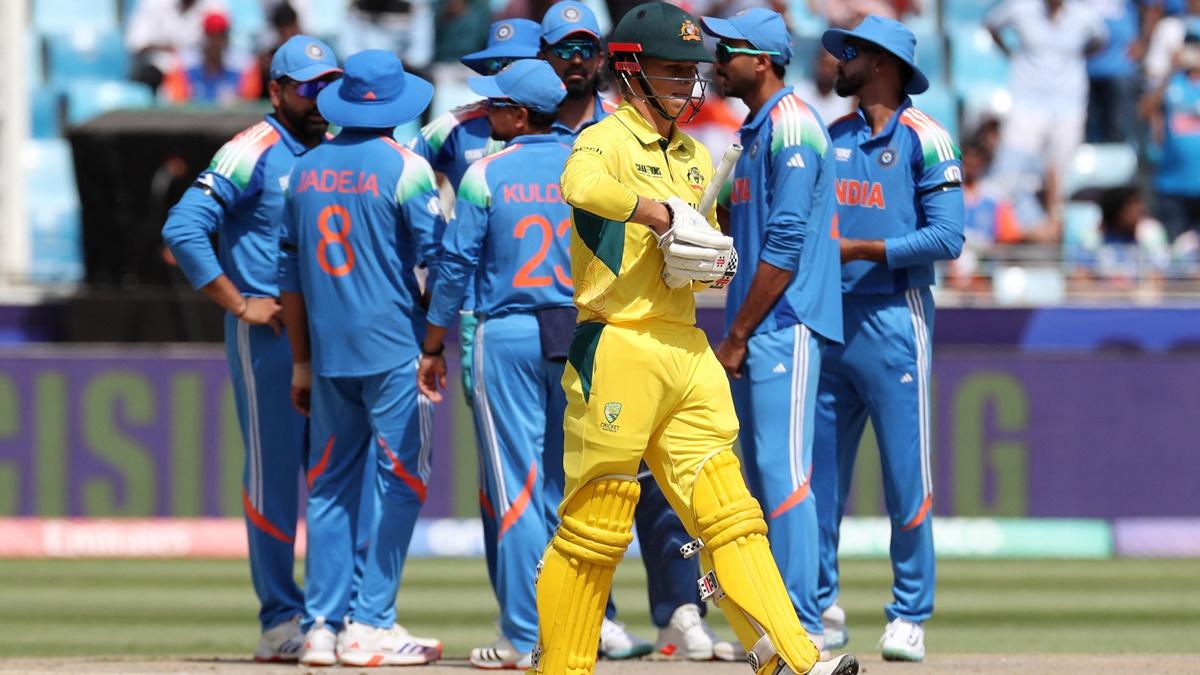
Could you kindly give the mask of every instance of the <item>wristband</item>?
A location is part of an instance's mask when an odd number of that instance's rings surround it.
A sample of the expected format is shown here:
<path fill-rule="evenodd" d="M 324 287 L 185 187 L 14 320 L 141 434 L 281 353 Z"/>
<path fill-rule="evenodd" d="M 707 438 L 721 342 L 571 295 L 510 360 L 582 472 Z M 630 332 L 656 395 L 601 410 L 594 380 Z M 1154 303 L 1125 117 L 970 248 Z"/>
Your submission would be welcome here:
<path fill-rule="evenodd" d="M 445 350 L 445 343 L 442 343 L 436 350 L 432 351 L 427 351 L 423 345 L 421 346 L 420 351 L 423 356 L 435 357 L 442 356 Z"/>

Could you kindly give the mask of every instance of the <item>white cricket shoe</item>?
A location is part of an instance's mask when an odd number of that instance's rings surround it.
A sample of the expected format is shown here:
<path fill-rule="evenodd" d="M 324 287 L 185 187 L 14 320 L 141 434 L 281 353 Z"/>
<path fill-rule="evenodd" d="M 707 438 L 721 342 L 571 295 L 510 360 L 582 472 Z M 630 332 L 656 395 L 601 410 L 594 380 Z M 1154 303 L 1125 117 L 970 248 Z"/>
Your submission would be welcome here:
<path fill-rule="evenodd" d="M 338 637 L 339 658 L 342 665 L 361 667 L 427 665 L 438 658 L 434 649 L 418 643 L 401 627 L 396 625 L 386 628 L 380 628 L 347 620 L 345 629 Z"/>
<path fill-rule="evenodd" d="M 896 618 L 888 624 L 878 646 L 881 650 L 883 659 L 887 661 L 906 661 L 919 662 L 923 660 L 925 655 L 924 638 L 924 631 L 921 625 L 903 618 Z"/>
<path fill-rule="evenodd" d="M 300 617 L 296 616 L 263 632 L 254 654 L 254 661 L 259 662 L 297 662 L 304 647 L 305 636 L 300 627 Z"/>
<path fill-rule="evenodd" d="M 397 623 L 393 625 L 393 630 L 404 636 L 410 641 L 426 649 L 433 661 L 440 660 L 443 653 L 443 644 L 441 640 L 434 638 L 416 636 L 412 634 L 403 626 Z"/>
<path fill-rule="evenodd" d="M 309 666 L 334 666 L 338 660 L 337 653 L 338 637 L 331 628 L 326 625 L 324 617 L 319 617 L 304 637 L 303 645 L 299 660 L 302 665 Z"/>
<path fill-rule="evenodd" d="M 821 614 L 824 628 L 824 648 L 830 650 L 844 648 L 848 642 L 849 635 L 846 620 L 846 613 L 839 605 L 833 604 Z"/>
<path fill-rule="evenodd" d="M 673 613 L 667 625 L 659 630 L 653 653 L 655 659 L 684 659 L 696 661 L 708 661 L 714 659 L 714 636 L 704 629 L 705 625 L 698 606 L 690 603 L 679 606 Z"/>
<path fill-rule="evenodd" d="M 854 655 L 844 654 L 830 659 L 817 662 L 805 675 L 857 675 L 859 671 L 859 663 Z"/>
<path fill-rule="evenodd" d="M 654 650 L 653 645 L 626 630 L 624 624 L 605 617 L 601 626 L 600 639 L 600 653 L 603 657 L 614 660 L 623 660 L 645 656 Z"/>
<path fill-rule="evenodd" d="M 469 662 L 474 667 L 487 670 L 515 669 L 527 669 L 531 667 L 531 653 L 520 653 L 505 636 L 501 635 L 492 645 L 472 649 L 469 656 Z"/>

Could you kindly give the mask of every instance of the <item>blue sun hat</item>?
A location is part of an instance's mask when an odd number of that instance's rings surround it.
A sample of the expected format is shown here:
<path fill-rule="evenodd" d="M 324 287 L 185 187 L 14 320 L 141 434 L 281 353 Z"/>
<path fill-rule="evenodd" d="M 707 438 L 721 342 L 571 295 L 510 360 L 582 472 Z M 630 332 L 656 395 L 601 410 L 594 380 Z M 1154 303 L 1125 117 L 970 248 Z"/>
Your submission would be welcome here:
<path fill-rule="evenodd" d="M 494 76 L 478 76 L 470 78 L 468 84 L 473 92 L 491 99 L 508 99 L 520 105 L 542 113 L 555 114 L 567 94 L 565 86 L 553 68 L 547 62 L 540 60 L 523 60 L 512 63 Z"/>
<path fill-rule="evenodd" d="M 492 59 L 521 59 L 536 58 L 540 49 L 541 25 L 537 22 L 526 19 L 507 19 L 492 23 L 485 49 L 467 54 L 460 58 L 460 62 L 480 74 L 486 74 L 485 63 Z"/>
<path fill-rule="evenodd" d="M 343 128 L 392 128 L 419 117 L 429 104 L 433 95 L 433 85 L 420 77 L 406 73 L 400 59 L 392 52 L 385 50 L 365 50 L 352 55 L 346 59 L 343 77 L 322 90 L 317 98 L 317 107 L 322 116 L 331 123 Z"/>
<path fill-rule="evenodd" d="M 920 94 L 929 88 L 929 80 L 916 64 L 915 57 L 916 40 L 914 34 L 903 23 L 873 15 L 868 15 L 854 29 L 829 29 L 822 35 L 822 44 L 827 51 L 841 60 L 846 39 L 852 37 L 876 45 L 894 56 L 911 68 L 912 76 L 905 93 L 912 95 Z"/>

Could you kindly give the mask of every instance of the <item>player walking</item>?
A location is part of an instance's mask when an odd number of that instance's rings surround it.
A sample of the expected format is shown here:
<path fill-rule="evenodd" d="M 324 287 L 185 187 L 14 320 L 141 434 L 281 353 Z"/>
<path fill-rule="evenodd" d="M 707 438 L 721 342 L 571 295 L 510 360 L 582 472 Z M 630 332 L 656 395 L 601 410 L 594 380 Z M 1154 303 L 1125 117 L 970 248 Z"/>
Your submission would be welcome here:
<path fill-rule="evenodd" d="M 456 202 L 456 214 L 447 231 L 429 315 L 418 379 L 420 392 L 435 402 L 442 400 L 437 388 L 445 376 L 444 339 L 478 270 L 479 275 L 476 311 L 480 318 L 475 340 L 476 407 L 484 423 L 486 492 L 490 518 L 498 523 L 496 569 L 493 585 L 501 612 L 500 637 L 494 645 L 471 650 L 470 664 L 487 669 L 528 667 L 537 629 L 534 578 L 538 560 L 557 523 L 554 510 L 562 496 L 562 419 L 566 401 L 559 384 L 575 316 L 572 301 L 568 245 L 569 212 L 560 195 L 558 180 L 570 149 L 548 131 L 567 92 L 551 67 L 541 60 L 527 60 L 511 64 L 495 76 L 471 78 L 471 89 L 487 97 L 493 137 L 508 143 L 506 149 L 474 163 L 465 175 Z"/>
<path fill-rule="evenodd" d="M 307 665 L 420 665 L 440 657 L 440 642 L 413 637 L 395 623 L 395 600 L 404 560 L 429 477 L 430 404 L 416 393 L 415 373 L 422 315 L 414 268 L 434 260 L 443 227 L 432 170 L 424 160 L 392 139 L 393 128 L 421 114 L 432 96 L 432 85 L 405 72 L 397 56 L 387 51 L 368 50 L 349 57 L 343 78 L 318 95 L 319 111 L 343 131 L 298 162 L 291 176 L 281 244 L 280 277 L 284 315 L 293 351 L 292 398 L 296 407 L 312 415 L 312 445 L 308 474 L 308 557 L 306 563 L 306 642 L 301 662 Z M 357 593 L 352 597 L 355 543 L 361 538 L 369 541 Z M 359 521 L 365 474 L 373 479 L 364 488 L 374 492 L 375 519 Z M 377 446 L 378 471 L 365 471 L 370 445 Z M 364 538 L 359 529 L 377 523 Z"/>
<path fill-rule="evenodd" d="M 317 39 L 296 35 L 278 49 L 271 60 L 269 92 L 274 112 L 227 143 L 169 213 L 162 235 L 190 282 L 225 310 L 225 343 L 245 449 L 242 500 L 247 524 L 252 581 L 260 603 L 259 619 L 264 632 L 253 657 L 259 661 L 296 661 L 302 646 L 303 594 L 294 581 L 294 541 L 298 509 L 297 479 L 305 456 L 305 420 L 288 405 L 291 353 L 286 336 L 280 335 L 277 271 L 279 225 L 284 207 L 284 184 L 298 158 L 323 141 L 327 125 L 316 109 L 315 95 L 341 73 L 332 49 Z M 220 248 L 214 253 L 210 238 L 217 233 Z"/>
<path fill-rule="evenodd" d="M 860 109 L 830 125 L 837 177 L 845 345 L 830 345 L 822 364 L 814 452 L 814 484 L 821 535 L 820 603 L 824 611 L 827 647 L 845 643 L 845 614 L 838 606 L 838 534 L 856 453 L 868 415 L 879 441 L 887 507 L 890 514 L 894 601 L 884 608 L 889 622 L 880 644 L 884 659 L 919 661 L 925 656 L 922 624 L 933 611 L 935 568 L 931 515 L 933 492 L 930 458 L 929 384 L 934 307 L 929 287 L 934 283 L 934 261 L 957 258 L 962 249 L 964 212 L 960 153 L 949 135 L 937 122 L 913 106 L 909 95 L 926 91 L 929 81 L 914 63 L 915 37 L 906 27 L 895 21 L 869 16 L 852 30 L 828 30 L 821 42 L 839 60 L 836 90 L 841 97 L 858 96 Z"/>
<path fill-rule="evenodd" d="M 736 166 L 730 204 L 731 232 L 745 265 L 757 260 L 755 271 L 745 270 L 731 281 L 726 306 L 726 335 L 715 354 L 731 377 L 734 402 L 742 427 L 740 439 L 749 487 L 768 515 L 770 544 L 797 615 L 817 646 L 823 646 L 823 630 L 817 600 L 818 546 L 817 510 L 810 491 L 815 406 L 823 343 L 842 340 L 839 253 L 833 230 L 835 216 L 833 155 L 828 134 L 817 112 L 783 83 L 784 68 L 792 56 L 789 34 L 781 14 L 756 7 L 726 19 L 703 17 L 703 30 L 721 39 L 716 48 L 717 74 L 726 95 L 741 98 L 750 110 L 739 136 L 744 150 Z"/>
<path fill-rule="evenodd" d="M 857 673 L 857 663 L 850 655 L 815 666 L 819 654 L 798 622 L 770 553 L 762 511 L 746 489 L 731 447 L 738 431 L 728 384 L 702 332 L 696 328 L 692 287 L 724 286 L 737 268 L 731 240 L 714 229 L 715 212 L 702 216 L 694 208 L 713 169 L 708 151 L 676 127 L 675 120 L 693 104 L 698 62 L 709 61 L 695 18 L 673 5 L 656 1 L 631 10 L 614 29 L 609 48 L 626 100 L 615 113 L 581 133 L 561 178 L 564 199 L 572 206 L 572 268 L 579 319 L 562 382 L 567 396 L 564 456 L 566 495 L 559 509 L 561 523 L 545 553 L 537 587 L 540 638 L 531 672 L 559 675 L 593 673 L 604 606 L 615 568 L 632 538 L 633 513 L 640 491 L 635 475 L 642 457 L 693 535 L 708 574 L 702 579 L 707 595 L 724 609 L 758 673 Z"/>

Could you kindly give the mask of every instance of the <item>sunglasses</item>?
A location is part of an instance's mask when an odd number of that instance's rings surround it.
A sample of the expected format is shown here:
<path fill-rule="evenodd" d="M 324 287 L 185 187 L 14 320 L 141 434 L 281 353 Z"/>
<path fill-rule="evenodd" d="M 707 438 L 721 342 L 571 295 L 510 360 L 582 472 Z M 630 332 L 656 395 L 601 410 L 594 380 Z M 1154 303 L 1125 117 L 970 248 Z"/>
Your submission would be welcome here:
<path fill-rule="evenodd" d="M 716 61 L 723 65 L 729 63 L 735 55 L 743 54 L 750 55 L 758 55 L 762 54 L 771 55 L 780 55 L 781 52 L 773 50 L 763 50 L 734 47 L 722 42 L 717 44 L 716 53 Z"/>
<path fill-rule="evenodd" d="M 863 45 L 844 44 L 842 52 L 841 61 L 845 62 L 849 62 L 854 60 L 863 53 L 869 53 L 876 54 L 881 53 L 880 50 Z"/>
<path fill-rule="evenodd" d="M 570 41 L 557 44 L 550 47 L 549 51 L 564 61 L 571 61 L 577 53 L 582 60 L 589 60 L 595 57 L 599 50 L 599 46 L 595 43 L 591 41 Z"/>
<path fill-rule="evenodd" d="M 296 85 L 296 93 L 301 97 L 308 99 L 315 99 L 322 90 L 332 83 L 332 81 L 322 80 L 314 80 L 306 82 L 298 82 Z"/>
<path fill-rule="evenodd" d="M 517 59 L 511 58 L 490 58 L 483 61 L 483 68 L 486 75 L 494 75 L 515 61 Z"/>

